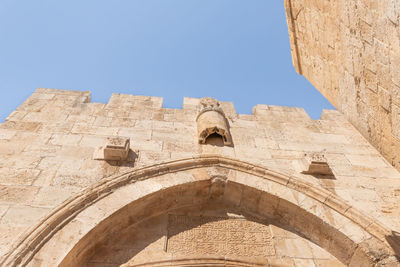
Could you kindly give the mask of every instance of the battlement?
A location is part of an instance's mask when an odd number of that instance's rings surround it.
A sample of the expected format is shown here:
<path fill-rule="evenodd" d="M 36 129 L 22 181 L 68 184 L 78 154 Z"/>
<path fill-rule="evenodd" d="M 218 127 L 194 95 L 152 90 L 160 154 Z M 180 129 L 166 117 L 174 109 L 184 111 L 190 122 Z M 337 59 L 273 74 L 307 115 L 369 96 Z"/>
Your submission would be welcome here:
<path fill-rule="evenodd" d="M 105 144 L 107 138 L 114 137 L 130 138 L 133 149 L 141 150 L 142 163 L 187 156 L 199 153 L 221 153 L 225 155 L 249 157 L 257 161 L 284 157 L 281 151 L 322 152 L 338 154 L 351 151 L 357 154 L 379 155 L 368 143 L 347 121 L 339 112 L 332 110 L 323 110 L 320 120 L 312 120 L 302 108 L 267 105 L 256 105 L 250 114 L 237 114 L 233 102 L 217 102 L 227 121 L 226 125 L 221 121 L 217 123 L 221 134 L 226 133 L 226 138 L 231 139 L 232 147 L 218 147 L 206 145 L 199 145 L 199 133 L 211 134 L 214 130 L 208 126 L 199 126 L 197 121 L 200 109 L 201 99 L 184 97 L 182 109 L 163 108 L 163 99 L 159 97 L 113 94 L 107 103 L 92 103 L 90 92 L 49 89 L 40 88 L 30 97 L 0 126 L 1 136 L 6 147 L 14 141 L 23 142 L 31 135 L 32 140 L 37 140 L 48 146 L 56 145 L 56 150 L 66 145 L 84 148 L 86 158 L 92 158 L 92 151 Z M 20 147 L 28 154 L 34 153 L 35 149 L 40 151 L 44 148 L 30 145 Z M 12 147 L 7 151 L 14 151 Z"/>
<path fill-rule="evenodd" d="M 91 103 L 91 92 L 87 91 L 75 91 L 52 89 L 38 88 L 20 107 L 6 118 L 6 122 L 15 121 L 49 123 L 64 121 L 72 121 L 76 119 L 80 116 L 88 116 L 86 122 L 89 123 L 93 120 L 103 120 L 95 117 L 110 118 L 143 119 L 148 119 L 172 121 L 177 121 L 191 119 L 197 111 L 200 102 L 200 98 L 194 98 L 184 97 L 183 102 L 182 109 L 172 109 L 163 107 L 163 97 L 158 97 L 123 94 L 113 93 L 107 104 L 101 103 Z M 238 118 L 249 120 L 264 121 L 272 120 L 285 121 L 310 121 L 311 119 L 303 108 L 266 105 L 256 105 L 252 110 L 252 114 L 238 114 L 232 102 L 226 102 L 220 101 L 221 107 L 228 118 L 234 120 Z"/>
<path fill-rule="evenodd" d="M 197 146 L 198 132 L 197 120 L 199 113 L 201 99 L 184 97 L 182 109 L 163 108 L 163 98 L 157 97 L 120 94 L 113 94 L 107 103 L 91 103 L 91 92 L 48 89 L 40 88 L 31 96 L 14 112 L 9 116 L 4 124 L 0 124 L 0 129 L 4 129 L 4 139 L 9 140 L 30 132 L 37 135 L 46 136 L 50 133 L 50 142 L 58 145 L 69 144 L 75 144 L 94 149 L 103 144 L 107 138 L 120 136 L 130 138 L 137 148 L 155 148 L 162 151 L 165 147 L 176 152 L 184 152 L 189 154 L 193 151 L 201 150 L 212 152 L 215 148 Z M 346 137 L 349 133 L 353 133 L 354 129 L 339 112 L 332 110 L 323 110 L 320 120 L 312 120 L 303 108 L 266 105 L 256 105 L 253 109 L 251 114 L 237 114 L 233 103 L 219 101 L 218 105 L 227 120 L 226 126 L 221 126 L 232 140 L 235 150 L 224 148 L 224 153 L 231 155 L 238 153 L 248 154 L 246 146 L 278 149 L 285 146 L 288 150 L 300 148 L 309 151 L 322 151 L 326 142 L 333 142 L 332 151 L 343 151 L 353 138 Z M 360 138 L 356 145 L 367 146 L 364 139 Z M 258 157 L 270 157 L 268 152 L 261 152 Z M 338 148 L 336 143 L 340 143 L 344 147 Z"/>

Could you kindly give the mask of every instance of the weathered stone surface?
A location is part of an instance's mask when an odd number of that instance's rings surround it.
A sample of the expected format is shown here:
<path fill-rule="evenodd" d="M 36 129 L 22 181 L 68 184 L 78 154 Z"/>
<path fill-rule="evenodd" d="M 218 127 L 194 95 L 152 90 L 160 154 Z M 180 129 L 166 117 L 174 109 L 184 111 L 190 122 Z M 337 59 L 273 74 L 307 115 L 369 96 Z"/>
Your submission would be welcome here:
<path fill-rule="evenodd" d="M 391 0 L 373 1 L 367 0 L 325 1 L 287 0 L 285 4 L 291 43 L 293 63 L 298 73 L 304 75 L 359 131 L 393 166 L 400 170 L 400 75 L 400 5 L 398 1 Z"/>
<path fill-rule="evenodd" d="M 216 99 L 210 98 L 203 98 L 200 102 L 199 113 L 197 117 L 198 139 L 200 144 L 206 144 L 206 143 L 218 145 L 218 138 L 222 138 L 222 145 L 232 145 L 232 139 L 229 130 L 229 126 L 223 110 L 220 106 L 220 103 Z"/>
<path fill-rule="evenodd" d="M 98 160 L 119 161 L 125 161 L 127 160 L 130 149 L 130 140 L 129 138 L 119 137 L 111 137 L 107 138 L 107 141 L 104 146 L 98 148 L 93 157 L 93 158 Z"/>
<path fill-rule="evenodd" d="M 308 159 L 306 160 L 310 163 L 306 165 L 308 165 L 308 169 L 302 172 L 302 173 L 306 174 L 319 175 L 333 175 L 332 170 L 331 170 L 327 161 L 324 155 L 319 153 L 315 153 L 310 155 L 305 155 Z"/>
<path fill-rule="evenodd" d="M 251 114 L 237 114 L 232 103 L 185 97 L 182 110 L 162 108 L 162 98 L 113 94 L 107 104 L 90 103 L 90 92 L 48 89 L 40 88 L 0 125 L 0 265 L 9 266 L 24 264 L 31 266 L 128 266 L 144 263 L 148 266 L 185 266 L 199 264 L 231 266 L 398 266 L 400 221 L 400 64 L 400 4 L 394 0 L 372 1 L 367 0 L 329 1 L 285 0 L 293 62 L 297 71 L 304 76 L 340 111 L 323 111 L 320 120 L 313 120 L 300 108 L 257 105 Z M 305 166 L 304 154 L 321 154 L 325 157 Z M 95 161 L 92 153 L 100 146 L 104 146 L 103 157 L 112 161 Z M 126 137 L 125 142 L 111 146 L 105 145 L 110 138 Z M 136 153 L 127 153 L 129 138 Z M 219 136 L 223 138 L 222 144 L 212 139 Z M 129 155 L 134 156 L 129 160 L 117 162 Z M 328 173 L 330 178 L 316 176 Z"/>
<path fill-rule="evenodd" d="M 182 110 L 162 108 L 162 98 L 114 95 L 108 104 L 89 103 L 89 93 L 49 89 L 40 89 L 17 110 L 25 115 L 12 115 L 8 121 L 0 125 L 0 264 L 11 263 L 10 259 L 29 260 L 29 265 L 55 266 L 69 261 L 70 266 L 109 264 L 126 265 L 146 262 L 150 258 L 168 265 L 201 263 L 220 264 L 218 257 L 224 257 L 223 264 L 249 264 L 263 266 L 267 264 L 285 264 L 291 266 L 337 266 L 348 265 L 358 259 L 371 260 L 368 251 L 354 249 L 361 243 L 371 239 L 390 252 L 394 241 L 392 232 L 399 232 L 400 173 L 388 163 L 338 111 L 324 111 L 320 120 L 311 120 L 303 109 L 260 105 L 255 107 L 252 115 L 236 114 L 232 103 L 220 102 L 221 114 L 225 114 L 224 123 L 233 145 L 199 144 L 197 116 L 201 99 L 185 98 Z M 106 146 L 108 138 L 123 138 L 117 148 L 126 151 L 128 138 L 132 149 L 126 162 L 95 160 L 92 155 L 99 146 Z M 306 169 L 304 154 L 323 154 L 333 174 L 329 178 L 300 173 Z M 194 219 L 183 229 L 171 225 L 167 216 L 202 217 L 201 221 Z M 378 247 L 367 247 L 374 252 L 373 262 L 388 261 Z M 63 111 L 67 118 L 60 121 L 50 113 L 53 108 L 55 113 Z M 376 103 L 386 110 L 387 100 Z M 199 242 L 191 241 L 194 237 L 201 238 Z M 205 252 L 192 255 L 194 250 Z M 241 225 L 240 231 L 231 230 Z M 203 218 L 211 218 L 209 223 Z"/>

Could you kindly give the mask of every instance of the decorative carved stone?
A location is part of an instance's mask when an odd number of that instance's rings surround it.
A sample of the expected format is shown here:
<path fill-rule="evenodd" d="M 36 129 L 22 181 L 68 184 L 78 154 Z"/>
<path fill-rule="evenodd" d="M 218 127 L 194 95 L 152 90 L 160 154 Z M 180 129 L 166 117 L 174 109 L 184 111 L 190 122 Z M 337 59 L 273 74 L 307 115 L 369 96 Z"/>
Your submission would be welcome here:
<path fill-rule="evenodd" d="M 231 134 L 230 136 L 229 127 L 225 115 L 219 103 L 216 99 L 212 98 L 202 98 L 200 102 L 200 110 L 197 117 L 198 133 L 199 144 L 206 144 L 207 138 L 214 134 L 219 135 L 222 139 L 224 145 L 231 145 L 232 143 Z"/>
<path fill-rule="evenodd" d="M 107 143 L 104 147 L 100 147 L 95 153 L 94 159 L 112 161 L 125 161 L 128 157 L 129 152 L 130 148 L 130 140 L 129 138 L 119 137 L 111 137 L 107 139 Z"/>
<path fill-rule="evenodd" d="M 220 106 L 220 104 L 216 99 L 209 97 L 204 97 L 206 98 L 202 98 L 200 102 L 201 107 L 200 114 L 207 111 L 216 111 L 220 113 L 224 116 L 225 116 L 223 111 Z"/>
<path fill-rule="evenodd" d="M 308 157 L 309 167 L 308 165 L 308 170 L 302 172 L 303 174 L 320 175 L 328 175 L 332 177 L 333 173 L 326 159 L 323 154 L 319 153 L 313 153 L 315 154 L 305 155 Z"/>
<path fill-rule="evenodd" d="M 268 226 L 251 221 L 238 217 L 224 217 L 192 216 L 169 215 L 168 230 L 167 251 L 179 255 L 210 255 L 227 256 L 266 257 L 275 255 L 275 252 L 272 239 L 272 235 Z"/>

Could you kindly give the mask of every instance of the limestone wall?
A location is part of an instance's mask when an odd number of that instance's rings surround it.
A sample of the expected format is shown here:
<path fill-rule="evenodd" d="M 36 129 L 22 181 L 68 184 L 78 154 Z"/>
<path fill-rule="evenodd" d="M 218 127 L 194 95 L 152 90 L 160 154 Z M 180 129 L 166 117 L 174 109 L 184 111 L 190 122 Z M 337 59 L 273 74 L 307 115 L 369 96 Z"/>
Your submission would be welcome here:
<path fill-rule="evenodd" d="M 293 62 L 298 72 L 306 77 L 377 149 L 392 164 L 400 170 L 400 19 L 400 2 L 393 0 L 347 0 L 325 1 L 287 0 L 286 5 L 292 48 Z"/>
<path fill-rule="evenodd" d="M 221 106 L 228 119 L 233 146 L 217 146 L 198 143 L 196 118 L 200 99 L 185 98 L 182 109 L 168 109 L 162 107 L 162 98 L 114 94 L 107 104 L 90 102 L 90 93 L 49 89 L 39 89 L 0 125 L 0 255 L 4 255 L 24 233 L 68 198 L 106 177 L 153 164 L 205 154 L 221 155 L 257 164 L 269 169 L 289 175 L 295 175 L 342 198 L 351 205 L 374 218 L 394 231 L 400 231 L 400 206 L 400 173 L 383 158 L 339 112 L 325 110 L 320 120 L 311 120 L 303 109 L 262 105 L 255 106 L 252 114 L 237 114 L 232 103 L 221 101 Z M 120 136 L 130 138 L 132 152 L 128 161 L 122 164 L 93 159 L 94 152 L 109 136 Z M 308 165 L 304 156 L 313 152 L 323 152 L 335 176 L 328 178 L 302 174 Z"/>

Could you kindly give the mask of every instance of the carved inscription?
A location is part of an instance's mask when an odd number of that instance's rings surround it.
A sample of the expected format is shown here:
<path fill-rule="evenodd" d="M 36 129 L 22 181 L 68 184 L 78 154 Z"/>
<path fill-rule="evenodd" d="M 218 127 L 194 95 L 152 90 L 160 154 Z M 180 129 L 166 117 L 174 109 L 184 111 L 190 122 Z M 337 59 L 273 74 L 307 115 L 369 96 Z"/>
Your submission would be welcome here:
<path fill-rule="evenodd" d="M 167 248 L 168 252 L 185 255 L 208 255 L 231 256 L 258 257 L 265 257 L 275 255 L 271 234 L 269 227 L 252 221 L 245 220 L 240 218 L 214 217 L 203 217 L 187 216 L 169 215 L 168 229 Z"/>

